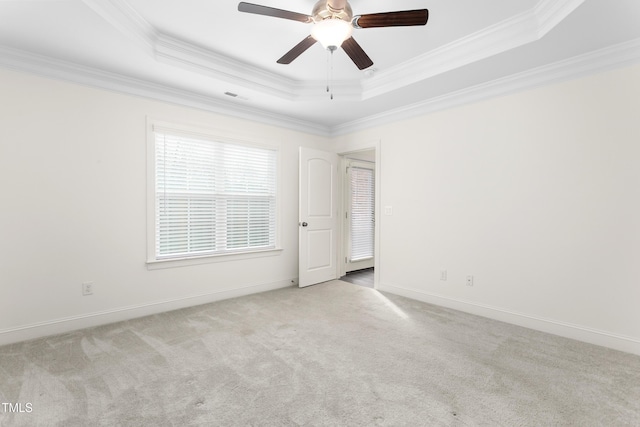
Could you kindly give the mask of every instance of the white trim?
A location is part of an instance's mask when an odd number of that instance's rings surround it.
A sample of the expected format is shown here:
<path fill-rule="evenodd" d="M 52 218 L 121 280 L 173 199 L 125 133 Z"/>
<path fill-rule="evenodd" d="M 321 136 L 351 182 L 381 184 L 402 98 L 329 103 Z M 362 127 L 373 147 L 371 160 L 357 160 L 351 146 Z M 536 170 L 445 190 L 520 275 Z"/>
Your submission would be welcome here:
<path fill-rule="evenodd" d="M 188 266 L 219 262 L 235 261 L 281 255 L 283 248 L 278 247 L 274 249 L 255 250 L 233 253 L 224 253 L 211 255 L 187 257 L 183 258 L 172 258 L 149 260 L 146 262 L 148 270 L 153 270 Z"/>
<path fill-rule="evenodd" d="M 373 77 L 364 82 L 364 89 L 363 98 L 366 99 L 381 95 L 430 78 L 464 66 L 490 57 L 528 43 L 537 39 L 536 17 L 533 11 L 527 11 L 507 19 L 418 56 L 378 73 Z"/>
<path fill-rule="evenodd" d="M 174 135 L 196 138 L 202 138 L 212 141 L 229 142 L 238 145 L 269 149 L 280 152 L 280 143 L 273 142 L 270 138 L 236 129 L 224 128 L 209 124 L 205 123 L 182 122 L 178 123 L 169 119 L 165 119 L 147 116 L 148 132 L 170 133 Z"/>
<path fill-rule="evenodd" d="M 147 243 L 146 250 L 147 264 L 151 261 L 155 260 L 155 252 L 156 240 L 155 221 L 156 173 L 155 150 L 155 140 L 154 127 L 157 122 L 148 116 L 146 118 L 146 199 L 146 239 Z"/>
<path fill-rule="evenodd" d="M 163 33 L 154 27 L 147 21 L 125 0 L 82 0 L 85 4 L 126 37 L 138 44 L 150 56 L 158 61 L 211 76 L 234 85 L 252 89 L 278 97 L 292 100 L 297 96 L 294 89 L 297 81 L 252 65 L 220 54 L 216 52 Z"/>
<path fill-rule="evenodd" d="M 0 46 L 0 66 L 10 69 L 87 86 L 116 92 L 199 109 L 227 116 L 245 119 L 315 135 L 328 136 L 330 128 L 328 126 L 244 105 L 236 101 L 221 100 L 213 97 L 150 82 L 61 60 L 11 48 Z"/>
<path fill-rule="evenodd" d="M 350 82 L 345 92 L 350 99 L 369 99 L 492 56 L 540 39 L 582 4 L 585 0 L 540 0 L 534 7 L 481 30 L 388 69 L 361 84 L 357 81 Z M 139 45 L 156 60 L 201 73 L 237 85 L 288 100 L 305 99 L 308 91 L 298 90 L 305 85 L 298 81 L 217 53 L 165 34 L 150 24 L 125 0 L 81 0 L 89 7 L 125 36 Z"/>
<path fill-rule="evenodd" d="M 344 162 L 349 154 L 356 153 L 360 151 L 366 151 L 375 150 L 375 224 L 374 247 L 374 289 L 377 289 L 380 276 L 380 259 L 381 247 L 380 243 L 381 227 L 381 189 L 382 185 L 381 176 L 381 168 L 382 158 L 381 153 L 382 143 L 382 139 L 367 139 L 354 142 L 350 142 L 345 146 L 338 147 L 336 151 L 341 158 L 341 166 L 344 166 Z M 339 229 L 339 234 L 336 252 L 339 260 L 338 264 L 340 277 L 346 273 L 346 266 L 344 262 L 344 221 L 341 221 L 342 225 Z M 340 218 L 344 216 L 346 207 L 345 206 L 344 195 L 341 195 Z M 339 184 L 342 192 L 344 190 L 344 168 L 341 169 Z"/>
<path fill-rule="evenodd" d="M 543 85 L 556 83 L 621 67 L 633 65 L 640 62 L 640 42 L 639 38 L 519 73 L 489 82 L 466 88 L 437 97 L 349 122 L 331 126 L 299 119 L 240 104 L 166 86 L 18 50 L 0 46 L 0 66 L 45 77 L 67 81 L 79 84 L 199 109 L 227 116 L 250 120 L 306 133 L 328 137 L 338 136 L 413 117 L 498 96 L 502 96 Z M 312 86 L 301 86 L 306 91 Z M 357 96 L 352 91 L 348 97 Z"/>
<path fill-rule="evenodd" d="M 423 291 L 386 284 L 380 284 L 378 290 L 387 292 L 420 301 L 500 321 L 588 343 L 603 346 L 617 350 L 640 355 L 640 340 L 633 338 L 574 324 L 525 314 L 474 302 L 458 299 Z"/>
<path fill-rule="evenodd" d="M 281 240 L 281 173 L 282 164 L 280 144 L 246 133 L 197 124 L 185 123 L 179 123 L 146 116 L 146 134 L 147 208 L 147 269 L 151 270 L 189 266 L 217 262 L 232 261 L 278 255 L 282 253 Z M 156 132 L 185 136 L 241 146 L 254 147 L 274 151 L 276 158 L 276 219 L 275 246 L 264 249 L 250 249 L 233 252 L 218 253 L 174 258 L 156 258 L 156 205 L 155 172 L 156 158 L 155 147 L 156 141 L 155 136 Z"/>
<path fill-rule="evenodd" d="M 136 43 L 142 48 L 152 55 L 154 50 L 154 41 L 158 34 L 155 28 L 147 21 L 125 0 L 81 0 L 85 5 L 91 9 L 128 38 Z"/>
<path fill-rule="evenodd" d="M 515 15 L 502 21 L 385 70 L 364 81 L 363 99 L 367 99 L 387 93 L 493 56 L 541 39 L 552 29 L 559 24 L 572 12 L 582 4 L 585 0 L 541 0 L 534 8 Z"/>
<path fill-rule="evenodd" d="M 137 305 L 67 317 L 0 330 L 0 346 L 13 343 L 72 331 L 85 328 L 108 324 L 188 307 L 200 305 L 237 297 L 293 286 L 297 281 L 297 277 L 274 282 L 249 285 L 236 288 L 226 289 L 184 297 L 153 302 L 146 304 Z"/>
<path fill-rule="evenodd" d="M 542 0 L 534 7 L 534 12 L 538 20 L 538 36 L 540 39 L 566 18 L 570 14 L 583 4 L 585 0 L 566 0 L 562 1 L 552 0 Z"/>
<path fill-rule="evenodd" d="M 363 130 L 384 124 L 398 121 L 499 96 L 504 96 L 528 89 L 561 82 L 571 79 L 606 71 L 620 67 L 633 65 L 640 62 L 640 38 L 639 38 L 536 68 L 495 80 L 449 93 L 423 101 L 332 127 L 331 136 L 338 136 Z"/>
<path fill-rule="evenodd" d="M 182 40 L 159 33 L 155 46 L 155 59 L 162 62 L 224 81 L 233 85 L 253 90 L 290 101 L 300 97 L 296 90 L 299 82 L 228 57 L 207 49 L 196 46 Z"/>

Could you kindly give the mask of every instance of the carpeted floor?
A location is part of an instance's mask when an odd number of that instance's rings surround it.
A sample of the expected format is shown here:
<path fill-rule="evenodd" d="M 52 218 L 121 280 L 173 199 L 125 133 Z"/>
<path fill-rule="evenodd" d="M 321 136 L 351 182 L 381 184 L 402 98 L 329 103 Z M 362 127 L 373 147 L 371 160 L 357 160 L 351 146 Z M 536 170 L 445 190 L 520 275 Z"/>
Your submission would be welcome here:
<path fill-rule="evenodd" d="M 1 426 L 257 426 L 261 425 L 358 426 L 384 425 L 395 426 L 482 425 L 495 426 L 607 426 L 640 425 L 640 357 L 553 336 L 379 292 L 372 289 L 337 281 L 302 289 L 288 288 L 28 342 L 0 347 L 0 402 L 30 404 L 31 412 L 13 413 L 0 408 Z"/>

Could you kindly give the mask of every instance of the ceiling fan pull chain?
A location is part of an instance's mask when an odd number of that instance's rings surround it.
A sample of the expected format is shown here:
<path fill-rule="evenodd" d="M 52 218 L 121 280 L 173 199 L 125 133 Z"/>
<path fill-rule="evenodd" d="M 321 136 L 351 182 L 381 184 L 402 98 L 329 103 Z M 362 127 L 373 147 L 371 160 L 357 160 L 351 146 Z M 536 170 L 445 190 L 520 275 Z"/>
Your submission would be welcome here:
<path fill-rule="evenodd" d="M 331 88 L 330 99 L 333 100 L 333 56 L 335 49 L 331 49 L 331 56 L 330 63 L 331 61 L 330 70 L 330 76 Z"/>
<path fill-rule="evenodd" d="M 327 80 L 326 88 L 326 92 L 329 93 L 330 91 L 330 53 L 329 49 L 327 49 L 326 62 L 326 82 Z"/>
<path fill-rule="evenodd" d="M 334 46 L 329 46 L 328 50 L 330 53 L 328 71 L 329 76 L 328 79 L 327 89 L 328 93 L 330 89 L 330 99 L 332 100 L 334 99 L 333 92 L 333 56 L 334 52 L 337 48 Z"/>

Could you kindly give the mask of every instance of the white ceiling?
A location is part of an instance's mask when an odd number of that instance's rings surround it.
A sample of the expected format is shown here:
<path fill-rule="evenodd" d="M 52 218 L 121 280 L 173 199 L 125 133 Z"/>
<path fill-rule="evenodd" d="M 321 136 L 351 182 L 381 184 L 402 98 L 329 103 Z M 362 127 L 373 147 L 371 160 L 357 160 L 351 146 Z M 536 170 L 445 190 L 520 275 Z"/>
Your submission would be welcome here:
<path fill-rule="evenodd" d="M 0 0 L 0 65 L 105 88 L 132 93 L 325 134 L 335 134 L 409 114 L 422 112 L 640 60 L 640 0 L 350 0 L 355 14 L 427 8 L 431 14 L 427 26 L 365 29 L 354 30 L 354 37 L 374 62 L 373 73 L 358 70 L 341 49 L 333 57 L 334 100 L 326 94 L 328 55 L 317 43 L 288 66 L 275 61 L 309 34 L 311 24 L 237 12 L 237 1 L 193 0 Z M 316 0 L 250 0 L 254 3 L 309 14 Z M 238 93 L 238 98 L 228 97 L 224 92 Z"/>

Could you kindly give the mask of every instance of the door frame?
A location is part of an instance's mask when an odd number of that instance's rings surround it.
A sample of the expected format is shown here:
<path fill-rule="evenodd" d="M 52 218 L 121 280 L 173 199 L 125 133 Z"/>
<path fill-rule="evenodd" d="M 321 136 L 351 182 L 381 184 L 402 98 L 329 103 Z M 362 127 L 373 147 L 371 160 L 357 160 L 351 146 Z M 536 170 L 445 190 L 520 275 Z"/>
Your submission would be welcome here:
<path fill-rule="evenodd" d="M 374 141 L 368 141 L 358 144 L 351 149 L 349 147 L 343 150 L 337 150 L 340 157 L 340 173 L 338 179 L 340 202 L 340 218 L 342 218 L 338 231 L 339 233 L 336 251 L 338 263 L 338 277 L 342 277 L 346 274 L 345 249 L 345 240 L 348 235 L 346 232 L 347 222 L 345 218 L 348 207 L 343 194 L 347 177 L 346 170 L 346 160 L 348 156 L 360 152 L 375 150 L 375 216 L 375 225 L 374 229 L 375 233 L 374 244 L 374 289 L 378 289 L 380 282 L 380 276 L 382 267 L 380 262 L 381 256 L 380 231 L 382 226 L 381 207 L 381 141 L 378 140 Z"/>

